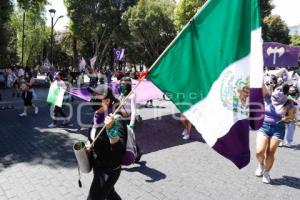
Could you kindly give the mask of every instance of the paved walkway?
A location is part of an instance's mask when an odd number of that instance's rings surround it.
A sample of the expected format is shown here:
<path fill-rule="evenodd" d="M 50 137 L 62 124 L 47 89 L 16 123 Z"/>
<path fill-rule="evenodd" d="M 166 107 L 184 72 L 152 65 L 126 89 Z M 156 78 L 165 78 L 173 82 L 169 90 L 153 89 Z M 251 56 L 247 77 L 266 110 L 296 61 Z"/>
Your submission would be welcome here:
<path fill-rule="evenodd" d="M 139 111 L 144 120 L 137 128 L 137 139 L 145 154 L 139 164 L 124 168 L 119 181 L 117 182 L 116 189 L 124 200 L 173 200 L 232 199 L 236 200 L 245 199 L 282 200 L 280 199 L 295 200 L 300 198 L 300 130 L 296 129 L 295 141 L 298 145 L 291 148 L 280 148 L 271 175 L 273 179 L 273 185 L 266 185 L 253 175 L 256 165 L 254 160 L 255 134 L 250 133 L 252 158 L 251 162 L 246 168 L 239 170 L 230 162 L 216 153 L 206 145 L 199 134 L 194 131 L 191 140 L 183 141 L 180 134 L 182 130 L 179 122 L 174 120 L 170 114 L 176 110 L 170 102 L 164 101 L 155 101 L 156 108 L 140 108 Z M 74 115 L 71 127 L 50 129 L 46 127 L 51 121 L 49 115 L 49 107 L 41 100 L 39 104 L 41 112 L 37 115 L 31 114 L 26 118 L 20 118 L 16 115 L 21 112 L 21 103 L 15 103 L 16 109 L 0 111 L 0 200 L 21 200 L 42 199 L 49 200 L 53 199 L 81 200 L 86 199 L 93 174 L 84 174 L 82 178 L 83 188 L 79 188 L 77 182 L 78 178 L 76 161 L 72 151 L 72 146 L 76 140 L 86 140 L 86 129 L 79 129 Z M 85 108 L 82 121 L 88 123 L 92 117 L 91 110 Z M 75 115 L 78 102 L 76 100 L 73 104 Z M 47 92 L 41 91 L 40 97 Z"/>

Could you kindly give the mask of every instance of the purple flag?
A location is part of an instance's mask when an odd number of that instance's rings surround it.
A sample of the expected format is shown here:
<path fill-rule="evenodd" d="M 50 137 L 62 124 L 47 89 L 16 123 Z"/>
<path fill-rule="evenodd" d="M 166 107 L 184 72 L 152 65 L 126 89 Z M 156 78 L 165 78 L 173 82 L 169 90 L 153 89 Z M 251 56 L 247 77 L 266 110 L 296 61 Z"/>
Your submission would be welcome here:
<path fill-rule="evenodd" d="M 298 67 L 298 60 L 300 52 L 300 47 L 294 47 L 274 42 L 265 42 L 263 45 L 264 65 L 264 66 L 269 67 Z"/>
<path fill-rule="evenodd" d="M 84 71 L 85 70 L 86 62 L 84 58 L 82 57 L 81 59 L 78 67 L 80 72 Z"/>
<path fill-rule="evenodd" d="M 139 81 L 132 79 L 132 87 L 136 96 L 136 103 L 140 103 L 144 102 L 148 100 L 162 98 L 163 94 L 152 82 L 147 80 L 143 80 L 137 88 L 136 85 Z M 72 89 L 67 89 L 66 92 L 83 100 L 89 102 L 91 99 L 91 94 L 88 90 L 87 88 L 70 88 Z M 107 85 L 113 90 L 114 95 L 118 96 L 119 94 L 120 83 L 118 82 L 111 82 L 111 83 Z"/>
<path fill-rule="evenodd" d="M 132 87 L 136 96 L 136 102 L 139 103 L 145 102 L 148 100 L 161 98 L 163 95 L 163 93 L 150 81 L 146 80 L 142 80 L 139 86 L 137 88 L 136 85 L 138 82 L 137 80 L 133 80 L 132 78 Z"/>
<path fill-rule="evenodd" d="M 69 88 L 71 89 L 67 89 L 66 92 L 73 96 L 75 96 L 85 101 L 89 102 L 91 100 L 91 96 L 92 96 L 90 92 L 89 93 L 88 88 Z M 119 94 L 119 88 L 120 86 L 118 82 L 113 82 L 107 85 L 112 89 L 114 94 L 117 95 Z"/>
<path fill-rule="evenodd" d="M 125 50 L 124 48 L 118 48 L 113 50 L 114 52 L 114 60 L 116 61 L 120 61 L 124 58 L 124 54 Z"/>
<path fill-rule="evenodd" d="M 113 81 L 110 83 L 108 83 L 108 85 L 112 90 L 115 96 L 119 96 L 120 94 L 120 85 L 119 81 Z"/>
<path fill-rule="evenodd" d="M 88 88 L 72 88 L 65 91 L 71 95 L 75 96 L 85 101 L 89 102 L 91 99 L 91 93 L 86 89 Z"/>
<path fill-rule="evenodd" d="M 90 59 L 90 64 L 92 69 L 94 69 L 94 66 L 96 62 L 97 56 L 94 56 L 94 57 Z"/>

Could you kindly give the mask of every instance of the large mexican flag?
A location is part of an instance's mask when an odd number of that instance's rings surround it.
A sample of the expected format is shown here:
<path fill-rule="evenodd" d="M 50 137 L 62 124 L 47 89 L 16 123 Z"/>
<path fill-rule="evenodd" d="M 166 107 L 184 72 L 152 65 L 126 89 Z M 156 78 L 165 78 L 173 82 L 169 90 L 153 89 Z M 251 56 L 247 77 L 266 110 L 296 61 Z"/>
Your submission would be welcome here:
<path fill-rule="evenodd" d="M 154 65 L 153 69 L 149 73 L 148 78 L 162 91 L 170 98 L 177 107 L 191 122 L 209 145 L 219 153 L 232 161 L 239 168 L 246 166 L 250 161 L 249 138 L 249 126 L 256 129 L 263 123 L 263 100 L 262 95 L 263 73 L 263 62 L 259 4 L 259 0 L 209 0 L 165 51 Z"/>

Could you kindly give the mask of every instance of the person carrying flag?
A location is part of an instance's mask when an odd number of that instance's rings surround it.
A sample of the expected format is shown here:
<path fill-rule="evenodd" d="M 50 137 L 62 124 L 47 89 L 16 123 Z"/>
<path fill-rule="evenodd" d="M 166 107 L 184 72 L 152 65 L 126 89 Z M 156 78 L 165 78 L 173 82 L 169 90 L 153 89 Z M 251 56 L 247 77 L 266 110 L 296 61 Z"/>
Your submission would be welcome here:
<path fill-rule="evenodd" d="M 126 127 L 121 120 L 119 115 L 114 116 L 110 114 L 113 110 L 119 104 L 119 100 L 115 98 L 111 89 L 104 85 L 100 85 L 95 88 L 89 87 L 89 90 L 92 95 L 92 108 L 95 110 L 92 129 L 90 131 L 89 138 L 89 142 L 92 143 L 104 124 L 106 125 L 106 131 L 103 132 L 96 141 L 92 149 L 89 144 L 86 145 L 88 150 L 92 153 L 92 164 L 94 176 L 88 195 L 88 200 L 99 200 L 110 199 L 121 200 L 121 198 L 115 190 L 114 186 L 120 177 L 122 160 L 125 153 L 127 136 Z"/>
<path fill-rule="evenodd" d="M 55 119 L 59 116 L 64 117 L 62 118 L 66 118 L 65 119 L 62 125 L 66 126 L 69 122 L 66 115 L 63 111 L 62 107 L 56 106 L 58 105 L 53 105 L 54 107 L 54 112 L 53 110 L 54 116 L 52 123 L 47 126 L 50 128 L 55 128 L 57 125 L 57 119 Z M 67 88 L 63 80 L 62 79 L 62 72 L 57 72 L 54 77 L 55 80 L 53 84 L 57 84 L 58 86 L 59 87 L 65 89 Z"/>

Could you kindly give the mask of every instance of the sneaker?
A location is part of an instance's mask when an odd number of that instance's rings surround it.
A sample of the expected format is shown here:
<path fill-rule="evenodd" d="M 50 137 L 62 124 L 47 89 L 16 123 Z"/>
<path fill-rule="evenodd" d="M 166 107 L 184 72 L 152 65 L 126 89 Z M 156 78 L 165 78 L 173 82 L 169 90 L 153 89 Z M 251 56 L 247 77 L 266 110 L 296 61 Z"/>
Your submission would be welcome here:
<path fill-rule="evenodd" d="M 270 172 L 264 171 L 262 181 L 263 183 L 270 184 L 271 180 L 269 173 Z"/>
<path fill-rule="evenodd" d="M 288 142 L 286 142 L 285 146 L 289 148 L 291 148 L 293 146 L 292 143 Z"/>
<path fill-rule="evenodd" d="M 278 146 L 280 147 L 284 147 L 282 146 L 284 145 L 282 141 L 281 141 Z"/>
<path fill-rule="evenodd" d="M 35 107 L 35 109 L 34 113 L 37 114 L 38 114 L 39 109 L 37 108 L 39 107 Z"/>
<path fill-rule="evenodd" d="M 187 130 L 185 128 L 183 132 L 182 131 L 182 136 L 183 136 L 187 135 Z"/>
<path fill-rule="evenodd" d="M 48 128 L 55 128 L 57 126 L 53 123 L 52 123 L 48 125 Z"/>
<path fill-rule="evenodd" d="M 257 169 L 255 170 L 255 174 L 258 178 L 259 177 L 263 176 L 264 169 L 262 164 L 259 163 Z"/>
<path fill-rule="evenodd" d="M 187 135 L 184 135 L 182 139 L 186 140 L 190 139 L 190 134 L 185 134 Z"/>
<path fill-rule="evenodd" d="M 26 117 L 27 115 L 28 114 L 24 112 L 18 115 L 21 117 Z"/>

